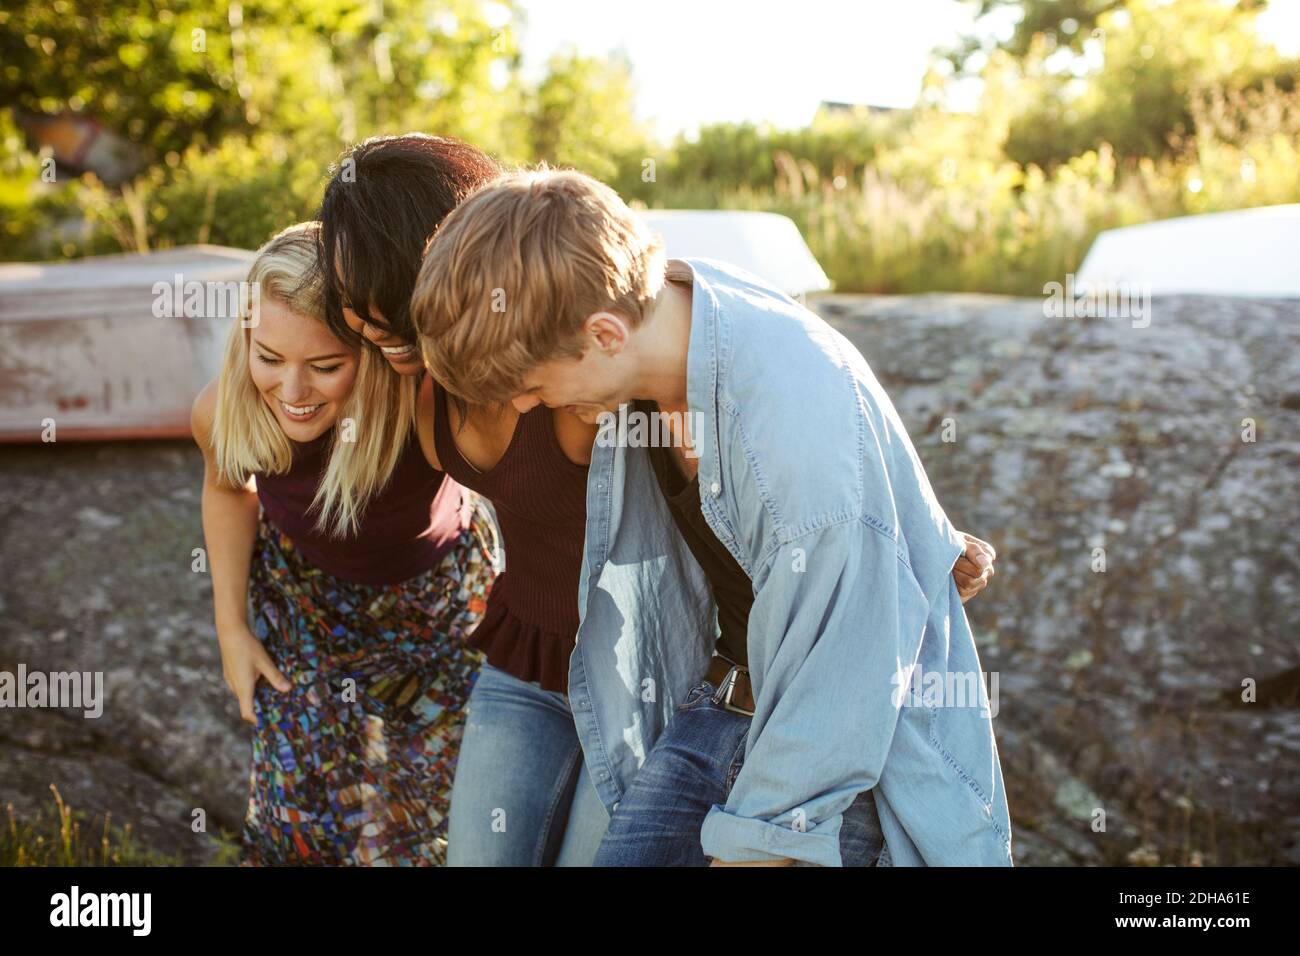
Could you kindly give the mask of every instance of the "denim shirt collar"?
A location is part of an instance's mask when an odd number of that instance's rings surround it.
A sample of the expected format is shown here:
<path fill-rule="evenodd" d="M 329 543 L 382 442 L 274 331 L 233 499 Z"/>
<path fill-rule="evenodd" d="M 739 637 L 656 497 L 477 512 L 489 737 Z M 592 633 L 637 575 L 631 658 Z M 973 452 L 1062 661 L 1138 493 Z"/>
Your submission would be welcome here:
<path fill-rule="evenodd" d="M 690 421 L 703 421 L 705 434 L 692 437 L 698 455 L 699 485 L 702 496 L 707 493 L 716 498 L 721 491 L 719 438 L 717 424 L 717 402 L 719 382 L 719 304 L 706 279 L 685 260 L 669 260 L 666 275 L 667 279 L 682 279 L 692 284 L 691 326 L 688 344 L 687 367 L 687 403 L 692 415 Z"/>

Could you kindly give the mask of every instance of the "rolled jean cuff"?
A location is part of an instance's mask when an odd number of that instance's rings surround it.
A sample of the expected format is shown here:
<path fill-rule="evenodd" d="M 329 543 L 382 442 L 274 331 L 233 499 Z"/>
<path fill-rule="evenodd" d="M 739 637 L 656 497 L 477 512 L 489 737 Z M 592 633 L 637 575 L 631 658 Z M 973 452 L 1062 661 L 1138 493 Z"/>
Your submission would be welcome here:
<path fill-rule="evenodd" d="M 842 865 L 839 842 L 839 834 L 842 815 L 838 814 L 823 821 L 807 831 L 799 831 L 763 820 L 738 816 L 728 813 L 720 805 L 714 805 L 705 818 L 701 831 L 701 842 L 704 855 L 728 862 L 765 861 L 789 859 L 814 865 L 837 867 Z"/>

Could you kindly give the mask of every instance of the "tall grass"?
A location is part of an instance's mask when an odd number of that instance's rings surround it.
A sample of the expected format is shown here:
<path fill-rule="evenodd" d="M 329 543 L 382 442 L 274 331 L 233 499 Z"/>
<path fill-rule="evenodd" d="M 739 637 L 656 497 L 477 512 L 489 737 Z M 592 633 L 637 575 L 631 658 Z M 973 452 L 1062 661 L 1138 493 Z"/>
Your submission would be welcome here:
<path fill-rule="evenodd" d="M 709 128 L 695 141 L 627 160 L 612 181 L 629 199 L 659 208 L 768 210 L 793 217 L 838 290 L 849 292 L 971 291 L 1041 295 L 1044 284 L 1076 271 L 1095 236 L 1104 229 L 1188 214 L 1300 201 L 1300 93 L 1270 86 L 1238 93 L 1211 87 L 1190 96 L 1193 133 L 1172 141 L 1163 157 L 1121 160 L 1105 142 L 1047 170 L 1006 158 L 1008 118 L 996 104 L 975 115 L 953 115 L 930 107 L 889 115 L 821 116 L 802 131 L 772 131 L 745 125 Z M 334 145 L 294 143 L 275 135 L 229 140 L 212 150 L 193 149 L 174 164 L 150 169 L 125 191 L 108 190 L 87 177 L 60 189 L 30 190 L 37 161 L 19 154 L 16 131 L 0 117 L 0 258 L 39 258 L 212 242 L 254 249 L 278 228 L 312 215 Z M 643 179 L 646 158 L 658 166 L 652 182 Z"/>
<path fill-rule="evenodd" d="M 718 208 L 768 210 L 792 217 L 838 290 L 850 292 L 909 293 L 942 290 L 1038 295 L 1046 283 L 1076 271 L 1098 231 L 1181 215 L 1300 201 L 1300 92 L 1286 93 L 1271 86 L 1241 94 L 1212 90 L 1192 97 L 1196 134 L 1173 143 L 1167 157 L 1120 163 L 1105 142 L 1047 173 L 1033 164 L 1022 167 L 979 142 L 964 156 L 948 143 L 935 148 L 926 144 L 935 124 L 921 121 L 898 147 L 883 149 L 851 177 L 827 177 L 813 164 L 785 151 L 774 155 L 776 174 L 770 188 L 719 188 L 706 182 L 680 183 L 667 176 L 652 193 L 648 204 L 664 208 Z"/>
<path fill-rule="evenodd" d="M 116 828 L 112 825 L 110 813 L 98 821 L 88 821 L 84 813 L 75 811 L 65 803 L 57 788 L 50 784 L 54 799 L 34 821 L 20 820 L 12 803 L 6 804 L 3 825 L 0 829 L 0 866 L 12 867 L 41 866 L 109 867 L 151 865 L 180 865 L 180 859 L 142 849 L 133 837 L 131 824 Z"/>

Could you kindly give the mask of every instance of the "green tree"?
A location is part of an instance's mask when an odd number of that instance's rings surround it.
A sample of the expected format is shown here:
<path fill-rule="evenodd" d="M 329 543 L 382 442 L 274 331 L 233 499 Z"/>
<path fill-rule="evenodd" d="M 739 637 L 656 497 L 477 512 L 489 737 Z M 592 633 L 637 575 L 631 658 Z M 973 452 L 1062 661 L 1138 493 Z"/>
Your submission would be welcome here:
<path fill-rule="evenodd" d="M 1285 60 L 1256 32 L 1255 17 L 1263 5 L 1249 2 L 1232 5 L 1213 0 L 1178 0 L 1172 3 L 1137 0 L 1105 4 L 1070 0 L 1044 6 L 1036 0 L 1027 4 L 1023 23 L 1043 27 L 1033 34 L 1020 31 L 991 56 L 982 73 L 991 76 L 995 61 L 1012 64 L 1015 107 L 1005 143 L 1006 155 L 1017 162 L 1050 168 L 1105 142 L 1112 146 L 1120 162 L 1166 155 L 1182 140 L 1194 135 L 1193 99 L 1208 90 L 1239 91 L 1259 87 L 1270 79 L 1289 90 L 1298 66 Z M 1085 17 L 1078 21 L 1061 13 Z"/>
<path fill-rule="evenodd" d="M 150 158 L 197 141 L 214 141 L 230 129 L 246 124 L 234 71 L 230 35 L 217 4 L 200 0 L 53 0 L 47 3 L 30 2 L 0 12 L 0 101 L 27 113 L 51 114 L 69 110 L 91 116 L 144 148 Z"/>
<path fill-rule="evenodd" d="M 548 61 L 546 73 L 534 91 L 526 95 L 523 121 L 529 159 L 578 168 L 599 179 L 612 180 L 621 168 L 638 167 L 649 156 L 651 139 L 648 129 L 634 115 L 634 94 L 630 66 L 623 57 L 593 58 L 568 50 L 556 54 Z"/>
<path fill-rule="evenodd" d="M 999 49 L 1017 58 L 1027 58 L 1038 44 L 1044 44 L 1049 52 L 1061 48 L 1082 52 L 1084 43 L 1107 15 L 1127 9 L 1131 0 L 965 0 L 966 5 L 973 8 L 977 25 L 1005 19 L 1007 14 L 1017 14 L 1010 35 L 1003 40 L 982 29 L 963 37 L 956 45 L 941 52 L 959 72 L 969 72 L 972 60 L 982 62 L 993 49 Z M 1267 6 L 1268 0 L 1236 0 L 1235 6 L 1229 8 L 1231 13 L 1252 15 Z"/>
<path fill-rule="evenodd" d="M 508 20 L 514 10 L 512 0 L 492 5 L 507 17 L 491 16 L 482 0 L 314 0 L 309 4 L 277 0 L 53 0 L 49 3 L 29 2 L 0 14 L 0 101 L 28 113 L 80 112 L 136 142 L 150 163 L 195 145 L 216 146 L 226 135 L 264 131 L 350 141 L 374 132 L 418 126 L 432 131 L 489 136 L 499 128 L 504 107 L 493 93 L 491 73 L 494 62 L 506 66 L 505 81 L 518 59 Z"/>

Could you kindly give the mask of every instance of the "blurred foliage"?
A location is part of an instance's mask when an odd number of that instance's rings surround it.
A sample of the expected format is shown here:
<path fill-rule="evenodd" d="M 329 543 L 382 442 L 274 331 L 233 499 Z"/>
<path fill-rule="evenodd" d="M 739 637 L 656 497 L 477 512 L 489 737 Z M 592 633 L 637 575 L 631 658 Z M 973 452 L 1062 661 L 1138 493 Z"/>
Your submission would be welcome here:
<path fill-rule="evenodd" d="M 1120 157 L 1159 157 L 1169 151 L 1171 138 L 1193 133 L 1192 101 L 1198 89 L 1212 88 L 1233 92 L 1262 88 L 1268 82 L 1290 91 L 1300 70 L 1255 36 L 1252 10 L 1214 0 L 1180 0 L 1175 4 L 1135 0 L 1112 5 L 1095 19 L 1096 27 L 1075 49 L 1051 44 L 1049 34 L 1037 34 L 1028 40 L 1024 55 L 999 61 L 1010 66 L 999 80 L 1016 85 L 1020 106 L 1008 132 L 1005 152 L 1016 162 L 1051 166 L 1106 141 Z"/>
<path fill-rule="evenodd" d="M 835 113 L 821 112 L 804 129 L 788 130 L 762 128 L 752 123 L 723 123 L 704 126 L 693 139 L 678 138 L 667 157 L 648 154 L 647 158 L 657 158 L 653 182 L 648 180 L 640 166 L 622 169 L 623 177 L 613 182 L 625 196 L 652 201 L 659 182 L 707 184 L 731 189 L 770 190 L 776 178 L 796 164 L 813 169 L 820 178 L 846 177 L 875 160 L 878 153 L 898 144 L 906 113 L 874 113 L 864 109 Z M 660 177 L 659 161 L 664 161 L 664 178 Z"/>
<path fill-rule="evenodd" d="M 952 289 L 1039 294 L 1044 283 L 1074 270 L 1101 229 L 1189 213 L 1300 201 L 1300 106 L 1295 81 L 1300 68 L 1255 33 L 1256 0 L 971 0 L 984 13 L 1019 12 L 1020 22 L 1001 42 L 986 34 L 940 52 L 913 110 L 823 109 L 804 129 L 782 130 L 754 124 L 715 124 L 660 144 L 635 114 L 633 73 L 625 60 L 558 52 L 537 78 L 525 78 L 517 44 L 521 15 L 512 3 L 481 0 L 321 0 L 306 7 L 283 0 L 129 0 L 111 5 L 83 0 L 55 0 L 0 12 L 0 117 L 0 259 L 36 259 L 207 242 L 254 248 L 280 227 L 312 215 L 331 165 L 343 149 L 368 135 L 413 129 L 465 138 L 509 164 L 541 161 L 580 168 L 610 182 L 632 201 L 655 207 L 763 209 L 792 216 L 839 290 L 894 292 Z M 17 124 L 21 116 L 69 112 L 92 117 L 132 141 L 146 166 L 122 187 L 107 187 L 89 174 L 47 183 Z M 978 74 L 984 90 L 974 114 L 945 112 L 946 93 L 965 74 Z"/>
<path fill-rule="evenodd" d="M 605 181 L 614 181 L 621 169 L 636 165 L 647 152 L 650 133 L 634 116 L 630 65 L 619 57 L 603 60 L 582 57 L 570 50 L 550 58 L 546 76 L 528 96 L 522 113 L 527 157 L 581 169 Z"/>
<path fill-rule="evenodd" d="M 1076 271 L 1098 231 L 1174 216 L 1300 201 L 1300 94 L 1269 87 L 1259 91 L 1207 91 L 1192 100 L 1193 134 L 1173 142 L 1166 156 L 1125 161 L 1105 142 L 1047 170 L 1008 159 L 997 147 L 1008 121 L 996 122 L 1000 107 L 987 101 L 976 116 L 955 116 L 931 110 L 916 112 L 899 144 L 858 169 L 852 179 L 826 178 L 809 162 L 785 163 L 770 187 L 717 190 L 700 183 L 680 184 L 662 175 L 652 205 L 667 208 L 709 207 L 766 210 L 793 217 L 837 290 L 894 293 L 959 290 L 1039 296 L 1045 283 Z"/>
<path fill-rule="evenodd" d="M 1020 58 L 1025 58 L 1036 45 L 1045 44 L 1052 50 L 1061 49 L 1082 53 L 1086 42 L 1096 30 L 1103 27 L 1102 19 L 1137 5 L 1127 0 L 963 0 L 974 11 L 977 22 L 1002 19 L 1001 14 L 1008 14 L 1015 19 L 1010 34 L 1005 40 L 986 31 L 962 37 L 958 43 L 942 52 L 944 57 L 959 70 L 970 73 L 972 63 L 979 63 L 994 48 Z M 1224 11 L 1226 16 L 1253 15 L 1268 5 L 1268 0 L 1238 0 Z"/>
<path fill-rule="evenodd" d="M 488 75 L 492 62 L 517 57 L 511 37 L 487 19 L 487 5 L 474 0 L 318 0 L 308 4 L 280 0 L 56 0 L 24 3 L 0 15 L 0 102 L 30 113 L 52 114 L 67 110 L 91 116 L 140 146 L 150 163 L 191 146 L 215 146 L 228 135 L 265 130 L 293 136 L 328 131 L 347 142 L 379 128 L 419 126 L 483 134 L 492 132 L 506 105 L 493 95 Z M 507 0 L 492 3 L 505 16 L 513 9 Z"/>

